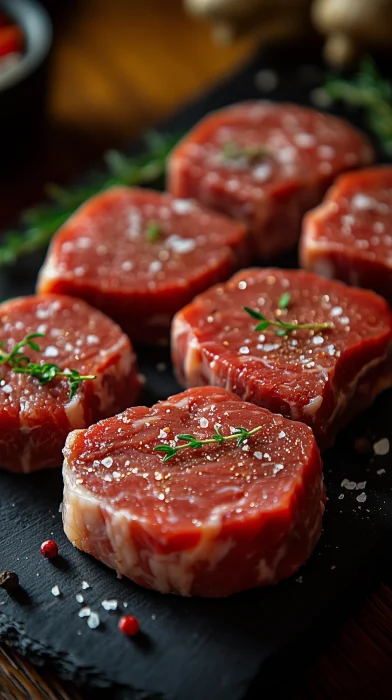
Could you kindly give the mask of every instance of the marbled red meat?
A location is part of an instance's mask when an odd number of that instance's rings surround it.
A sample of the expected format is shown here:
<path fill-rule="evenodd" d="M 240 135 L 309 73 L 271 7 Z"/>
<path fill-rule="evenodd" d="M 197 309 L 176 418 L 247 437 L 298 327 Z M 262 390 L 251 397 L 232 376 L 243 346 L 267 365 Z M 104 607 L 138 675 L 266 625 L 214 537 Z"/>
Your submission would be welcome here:
<path fill-rule="evenodd" d="M 153 342 L 168 339 L 171 317 L 198 293 L 215 283 L 226 279 L 248 259 L 247 233 L 244 226 L 207 210 L 192 202 L 174 199 L 170 196 L 153 191 L 121 187 L 114 188 L 96 196 L 80 208 L 59 231 L 52 244 L 46 261 L 39 275 L 38 290 L 42 293 L 65 293 L 82 298 L 103 311 L 120 324 L 133 340 Z"/>
<path fill-rule="evenodd" d="M 98 311 L 78 299 L 56 295 L 48 295 L 43 297 L 34 296 L 10 300 L 0 305 L 0 342 L 4 343 L 2 352 L 8 352 L 29 333 L 45 333 L 34 341 L 41 347 L 39 352 L 26 347 L 24 353 L 35 363 L 52 363 L 65 370 L 74 369 L 85 375 L 95 375 L 96 379 L 82 382 L 71 401 L 68 379 L 57 378 L 44 386 L 37 379 L 25 374 L 15 374 L 7 363 L 0 365 L 0 467 L 17 472 L 29 472 L 44 468 L 60 466 L 62 461 L 62 450 L 67 434 L 76 428 L 82 428 L 124 409 L 136 400 L 140 386 L 131 345 L 127 337 L 115 323 Z"/>
<path fill-rule="evenodd" d="M 65 533 L 74 545 L 141 585 L 165 593 L 216 597 L 279 581 L 295 572 L 310 556 L 320 536 L 324 499 L 321 459 L 312 431 L 306 426 L 273 414 L 219 388 L 205 387 L 184 392 L 152 406 L 132 408 L 85 430 L 73 432 L 68 438 L 65 449 L 63 518 Z M 203 440 L 209 438 L 217 425 L 226 437 L 239 425 L 249 430 L 263 426 L 240 447 L 232 440 L 220 445 L 210 444 L 197 449 L 184 449 L 166 463 L 162 461 L 163 454 L 153 450 L 159 444 L 182 444 L 174 439 L 178 434 L 189 433 Z"/>
<path fill-rule="evenodd" d="M 190 197 L 209 207 L 244 222 L 252 234 L 255 251 L 263 260 L 293 247 L 299 238 L 302 215 L 320 202 L 325 191 L 339 173 L 351 168 L 372 163 L 375 157 L 368 140 L 347 122 L 302 106 L 259 101 L 234 104 L 207 116 L 190 132 L 174 150 L 169 159 L 168 189 L 176 197 Z"/>
<path fill-rule="evenodd" d="M 187 387 L 209 384 L 223 387 L 250 401 L 295 420 L 303 421 L 312 427 L 322 447 L 331 444 L 337 431 L 355 414 L 370 404 L 379 393 L 392 384 L 392 314 L 385 300 L 371 292 L 350 287 L 339 282 L 327 280 L 312 273 L 296 270 L 266 269 L 248 269 L 238 273 L 225 284 L 216 286 L 198 297 L 174 317 L 172 329 L 172 344 L 173 360 L 180 382 Z M 276 314 L 285 322 L 313 323 L 333 323 L 333 328 L 321 331 L 300 329 L 280 338 L 271 327 L 262 332 L 255 332 L 256 321 L 243 310 L 244 306 L 257 310 L 272 320 Z M 279 299 L 287 293 L 291 296 L 288 309 L 278 310 Z"/>
<path fill-rule="evenodd" d="M 322 204 L 307 214 L 304 220 L 300 248 L 301 265 L 305 268 L 314 271 L 329 278 L 338 278 L 348 283 L 371 289 L 383 295 L 392 304 L 392 167 L 382 166 L 343 175 L 330 190 Z"/>

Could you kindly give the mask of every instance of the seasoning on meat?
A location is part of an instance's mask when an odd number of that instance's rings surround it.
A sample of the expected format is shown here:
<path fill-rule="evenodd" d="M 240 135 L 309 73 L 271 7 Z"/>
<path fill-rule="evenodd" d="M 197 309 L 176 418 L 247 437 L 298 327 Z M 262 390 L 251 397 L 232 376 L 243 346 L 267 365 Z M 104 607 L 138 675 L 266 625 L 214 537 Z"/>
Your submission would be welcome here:
<path fill-rule="evenodd" d="M 41 293 L 55 292 L 68 294 L 82 298 L 103 311 L 119 323 L 133 340 L 145 342 L 167 341 L 172 317 L 181 307 L 212 284 L 226 279 L 237 269 L 248 262 L 248 239 L 245 227 L 187 200 L 179 200 L 155 191 L 117 187 L 96 196 L 80 208 L 60 230 L 53 241 L 46 261 L 40 273 L 38 287 Z"/>
<path fill-rule="evenodd" d="M 305 268 L 316 272 L 330 278 L 337 278 L 347 283 L 371 289 L 382 295 L 392 304 L 392 167 L 381 166 L 374 168 L 346 174 L 340 177 L 328 193 L 323 203 L 305 216 L 301 241 L 301 265 Z"/>
<path fill-rule="evenodd" d="M 319 538 L 325 497 L 320 456 L 312 431 L 302 423 L 289 421 L 219 388 L 205 387 L 186 391 L 148 408 L 139 406 L 82 431 L 75 431 L 68 437 L 64 453 L 64 499 L 63 518 L 65 533 L 74 545 L 141 585 L 165 593 L 217 597 L 278 581 L 293 574 L 310 556 Z M 162 444 L 175 447 L 181 434 L 192 435 L 202 443 L 201 448 L 183 449 L 166 462 L 155 448 Z M 217 428 L 224 437 L 231 437 L 240 424 L 253 434 L 238 446 L 238 439 L 208 443 L 211 432 Z"/>
<path fill-rule="evenodd" d="M 25 297 L 7 301 L 0 305 L 0 330 L 1 356 L 9 359 L 0 365 L 0 467 L 19 472 L 28 472 L 43 468 L 60 466 L 62 449 L 67 435 L 72 429 L 85 427 L 98 420 L 114 414 L 135 402 L 140 388 L 132 347 L 128 339 L 118 326 L 100 312 L 75 298 L 55 295 Z M 17 346 L 30 335 L 30 345 Z M 31 339 L 38 333 L 40 338 Z M 81 380 L 85 376 L 94 378 Z"/>
<path fill-rule="evenodd" d="M 392 314 L 385 300 L 371 292 L 350 287 L 305 271 L 255 268 L 242 271 L 225 284 L 216 286 L 201 295 L 174 317 L 172 328 L 172 349 L 174 365 L 180 382 L 185 386 L 216 385 L 236 393 L 241 397 L 292 419 L 303 421 L 312 427 L 322 448 L 332 443 L 337 431 L 357 413 L 369 406 L 377 395 L 392 384 Z M 257 310 L 268 320 L 275 316 L 288 326 L 299 324 L 297 329 L 276 335 L 277 328 L 265 325 L 264 330 L 255 331 L 255 320 L 244 308 Z M 279 301 L 283 294 L 290 294 L 290 301 L 286 308 L 279 309 Z M 322 329 L 299 328 L 303 325 L 328 325 Z"/>
<path fill-rule="evenodd" d="M 339 173 L 352 168 L 372 163 L 374 159 L 373 151 L 367 139 L 349 124 L 337 118 L 302 106 L 261 101 L 249 101 L 228 107 L 207 116 L 190 132 L 174 150 L 169 158 L 168 190 L 176 197 L 191 197 L 205 205 L 245 223 L 251 232 L 255 251 L 262 260 L 292 248 L 299 238 L 302 216 L 306 211 L 320 202 L 325 191 Z"/>

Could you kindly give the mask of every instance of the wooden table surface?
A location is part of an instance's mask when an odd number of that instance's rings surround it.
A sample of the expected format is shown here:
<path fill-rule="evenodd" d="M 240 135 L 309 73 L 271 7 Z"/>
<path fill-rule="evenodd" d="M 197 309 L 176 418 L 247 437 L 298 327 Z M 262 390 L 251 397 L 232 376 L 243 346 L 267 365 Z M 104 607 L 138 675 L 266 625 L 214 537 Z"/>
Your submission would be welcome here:
<path fill-rule="evenodd" d="M 139 3 L 129 0 L 48 0 L 47 4 L 54 14 L 55 39 L 49 101 L 49 124 L 39 160 L 28 162 L 1 187 L 0 228 L 13 219 L 20 208 L 36 201 L 43 195 L 43 184 L 49 180 L 64 181 L 86 168 L 107 147 L 121 145 L 176 109 L 182 103 L 226 73 L 255 49 L 260 36 L 245 37 L 229 47 L 213 45 L 208 26 L 187 17 L 182 11 L 180 0 L 144 0 Z M 317 700 L 372 700 L 387 700 L 392 696 L 392 590 L 381 583 L 357 611 L 334 632 L 312 659 L 304 659 L 301 666 L 289 679 L 289 693 L 293 698 Z M 0 648 L 0 699 L 5 700 L 79 700 L 88 696 L 59 680 L 48 670 L 37 669 L 8 648 Z"/>

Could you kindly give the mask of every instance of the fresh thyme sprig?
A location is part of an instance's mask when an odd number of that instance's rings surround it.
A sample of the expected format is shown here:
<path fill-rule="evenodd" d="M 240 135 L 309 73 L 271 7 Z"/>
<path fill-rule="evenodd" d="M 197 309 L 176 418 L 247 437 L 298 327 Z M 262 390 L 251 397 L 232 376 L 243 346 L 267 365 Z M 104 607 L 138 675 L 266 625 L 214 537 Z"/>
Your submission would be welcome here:
<path fill-rule="evenodd" d="M 324 89 L 328 96 L 334 100 L 338 100 L 350 106 L 364 110 L 364 114 L 369 127 L 379 139 L 384 148 L 388 153 L 392 153 L 392 84 L 381 76 L 373 60 L 369 57 L 364 57 L 360 63 L 359 70 L 352 79 L 343 79 L 329 76 L 326 81 Z"/>
<path fill-rule="evenodd" d="M 223 143 L 222 149 L 222 153 L 225 160 L 236 160 L 243 158 L 250 163 L 252 163 L 264 157 L 270 156 L 270 151 L 266 148 L 257 145 L 251 146 L 241 146 L 235 142 L 230 141 Z"/>
<path fill-rule="evenodd" d="M 178 139 L 172 135 L 160 134 L 156 132 L 152 132 L 146 136 L 147 151 L 143 154 L 135 157 L 130 157 L 113 150 L 107 152 L 104 157 L 108 168 L 107 172 L 95 178 L 92 184 L 71 189 L 66 189 L 52 184 L 47 187 L 47 192 L 50 200 L 49 204 L 26 211 L 22 218 L 24 229 L 6 232 L 0 243 L 0 268 L 12 265 L 19 259 L 29 254 L 45 248 L 54 234 L 74 212 L 79 206 L 92 196 L 113 186 L 127 186 L 155 182 L 163 175 L 167 157 Z"/>
<path fill-rule="evenodd" d="M 180 434 L 176 436 L 176 440 L 186 441 L 184 445 L 174 446 L 162 444 L 155 446 L 153 450 L 165 453 L 165 455 L 162 461 L 165 462 L 172 458 L 181 450 L 189 448 L 194 449 L 198 449 L 207 444 L 216 444 L 221 445 L 226 442 L 232 440 L 236 440 L 237 446 L 240 446 L 250 437 L 261 430 L 263 426 L 259 426 L 253 429 L 249 430 L 241 426 L 235 428 L 235 432 L 225 437 L 220 431 L 219 427 L 215 426 L 215 431 L 209 439 L 201 440 L 190 434 Z"/>
<path fill-rule="evenodd" d="M 261 322 L 253 329 L 256 331 L 263 331 L 273 327 L 275 334 L 282 337 L 293 331 L 302 329 L 315 330 L 325 330 L 333 328 L 333 323 L 318 323 L 300 324 L 296 322 L 291 323 L 282 321 L 277 315 L 272 320 L 268 319 L 258 311 L 247 307 L 242 308 L 253 318 Z M 287 308 L 290 301 L 290 294 L 283 294 L 278 303 L 279 309 Z"/>
<path fill-rule="evenodd" d="M 24 354 L 24 349 L 27 347 L 37 352 L 41 351 L 40 347 L 33 339 L 46 336 L 42 333 L 32 333 L 27 335 L 19 342 L 15 344 L 9 353 L 4 353 L 0 351 L 0 364 L 8 364 L 14 373 L 19 374 L 26 374 L 38 379 L 40 385 L 45 385 L 57 378 L 66 378 L 69 384 L 69 400 L 73 398 L 79 386 L 82 381 L 95 379 L 95 375 L 81 375 L 76 369 L 71 369 L 64 372 L 61 368 L 52 363 L 48 363 L 40 364 L 31 362 L 30 358 Z M 4 347 L 6 341 L 1 341 L 0 348 Z"/>

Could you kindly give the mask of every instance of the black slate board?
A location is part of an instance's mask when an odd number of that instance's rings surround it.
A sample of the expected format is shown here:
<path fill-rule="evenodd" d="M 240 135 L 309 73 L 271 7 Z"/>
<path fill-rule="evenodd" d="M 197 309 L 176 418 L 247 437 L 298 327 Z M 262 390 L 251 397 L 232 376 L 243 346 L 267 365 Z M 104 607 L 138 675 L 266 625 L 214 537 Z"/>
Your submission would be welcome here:
<path fill-rule="evenodd" d="M 325 454 L 325 478 L 329 498 L 324 523 L 324 534 L 314 556 L 298 575 L 274 588 L 249 592 L 223 600 L 182 599 L 149 592 L 125 580 L 118 580 L 115 573 L 73 548 L 63 535 L 59 510 L 62 488 L 60 471 L 23 476 L 0 473 L 0 569 L 17 570 L 24 590 L 15 598 L 0 590 L 0 637 L 38 663 L 50 663 L 60 675 L 93 688 L 112 688 L 104 696 L 149 700 L 238 700 L 247 697 L 270 697 L 266 680 L 274 658 L 287 659 L 294 647 L 304 655 L 306 638 L 314 645 L 325 635 L 324 626 L 327 619 L 340 617 L 356 594 L 363 594 L 370 582 L 381 575 L 390 562 L 386 542 L 392 531 L 392 472 L 388 473 L 390 456 L 360 456 L 352 449 L 355 436 L 367 436 L 371 442 L 387 436 L 392 442 L 392 427 L 388 418 L 392 408 L 392 392 L 387 392 L 340 436 L 334 449 Z M 171 120 L 165 129 L 183 132 L 208 111 L 237 100 L 264 96 L 255 85 L 255 74 L 268 66 L 279 72 L 279 86 L 267 97 L 309 103 L 309 93 L 323 77 L 318 55 L 309 49 L 285 46 L 256 56 L 245 68 Z M 144 400 L 150 404 L 179 390 L 169 370 L 157 371 L 157 362 L 170 363 L 167 349 L 153 349 L 140 353 L 141 369 L 148 379 Z M 20 263 L 16 270 L 0 273 L 0 298 L 31 292 L 41 259 L 38 255 Z M 134 640 L 125 639 L 116 629 L 120 610 L 137 615 L 144 633 Z M 77 614 L 80 607 L 74 595 L 81 591 L 87 604 L 100 613 L 101 625 L 92 631 Z M 38 553 L 41 542 L 51 536 L 59 543 L 61 557 L 50 563 Z M 361 491 L 341 488 L 343 478 L 366 483 L 367 501 L 360 504 L 356 499 Z M 99 602 L 112 597 L 120 601 L 119 612 L 105 612 Z M 54 584 L 60 587 L 61 596 L 56 598 L 50 593 Z M 282 265 L 295 265 L 295 258 L 277 261 Z M 273 676 L 274 696 L 278 696 L 277 676 Z M 82 592 L 81 581 L 87 581 L 91 587 Z"/>

